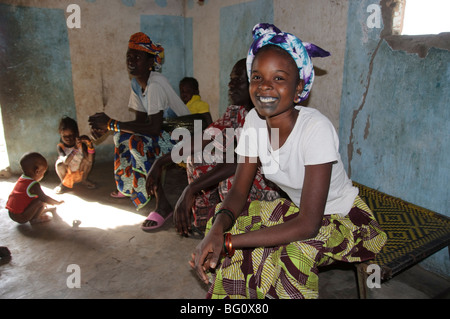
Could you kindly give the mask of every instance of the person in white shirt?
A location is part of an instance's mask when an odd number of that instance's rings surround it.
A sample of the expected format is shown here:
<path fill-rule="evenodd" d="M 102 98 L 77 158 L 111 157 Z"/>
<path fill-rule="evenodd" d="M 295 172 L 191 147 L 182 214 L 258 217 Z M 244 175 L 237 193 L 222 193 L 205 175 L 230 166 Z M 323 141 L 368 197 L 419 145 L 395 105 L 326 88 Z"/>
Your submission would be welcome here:
<path fill-rule="evenodd" d="M 239 157 L 234 183 L 223 203 L 217 207 L 215 215 L 208 223 L 206 236 L 193 252 L 190 264 L 205 283 L 211 280 L 212 284 L 208 292 L 208 298 L 318 298 L 318 266 L 329 264 L 334 260 L 357 262 L 373 258 L 385 243 L 386 237 L 367 206 L 359 197 L 357 191 L 346 174 L 338 152 L 338 137 L 330 121 L 316 110 L 297 105 L 308 97 L 314 78 L 313 66 L 310 57 L 323 57 L 330 54 L 312 44 L 304 43 L 292 34 L 286 33 L 269 24 L 257 24 L 253 30 L 254 41 L 247 57 L 248 76 L 250 80 L 250 96 L 255 107 L 247 116 L 236 151 Z M 288 198 L 271 201 L 256 201 L 246 204 L 247 193 L 259 164 L 266 178 L 272 181 L 285 191 Z M 210 268 L 215 270 L 207 275 Z"/>
<path fill-rule="evenodd" d="M 116 198 L 129 197 L 138 210 L 143 208 L 151 199 L 146 190 L 146 177 L 154 161 L 159 157 L 170 152 L 174 145 L 175 141 L 171 140 L 169 133 L 163 130 L 163 120 L 171 114 L 175 116 L 183 116 L 191 113 L 171 86 L 166 77 L 158 72 L 164 57 L 164 50 L 162 46 L 154 42 L 145 33 L 139 32 L 130 37 L 126 59 L 128 72 L 131 78 L 131 92 L 128 107 L 136 112 L 135 120 L 124 122 L 113 119 L 104 113 L 97 113 L 89 117 L 92 136 L 97 139 L 108 131 L 113 131 L 115 148 L 114 169 L 117 191 L 112 192 L 111 196 Z M 148 212 L 152 229 L 161 227 L 171 215 L 171 209 L 163 209 L 159 212 Z M 157 192 L 155 196 L 158 203 L 159 196 L 164 196 L 163 192 Z"/>

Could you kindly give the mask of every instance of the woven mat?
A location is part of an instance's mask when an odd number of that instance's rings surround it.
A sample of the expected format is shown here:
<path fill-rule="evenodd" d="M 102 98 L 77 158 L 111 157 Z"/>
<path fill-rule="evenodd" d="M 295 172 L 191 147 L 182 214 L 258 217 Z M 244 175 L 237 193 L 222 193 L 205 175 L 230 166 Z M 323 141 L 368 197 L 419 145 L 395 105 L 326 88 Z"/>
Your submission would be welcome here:
<path fill-rule="evenodd" d="M 440 214 L 412 204 L 370 188 L 366 186 L 353 182 L 360 190 L 360 197 L 364 200 L 374 213 L 375 217 L 388 236 L 388 240 L 381 252 L 371 263 L 381 266 L 383 279 L 387 279 L 404 269 L 418 262 L 445 247 L 450 245 L 450 219 Z"/>

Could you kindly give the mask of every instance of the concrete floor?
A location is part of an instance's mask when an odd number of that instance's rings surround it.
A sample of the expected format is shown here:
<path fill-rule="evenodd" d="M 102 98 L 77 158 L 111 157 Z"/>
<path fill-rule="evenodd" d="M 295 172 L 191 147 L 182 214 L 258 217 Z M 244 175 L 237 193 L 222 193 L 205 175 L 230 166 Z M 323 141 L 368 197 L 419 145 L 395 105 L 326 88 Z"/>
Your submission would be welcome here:
<path fill-rule="evenodd" d="M 96 163 L 90 179 L 98 184 L 98 188 L 90 191 L 78 185 L 72 192 L 54 196 L 53 189 L 58 183 L 55 173 L 49 172 L 41 183 L 48 195 L 64 199 L 65 203 L 57 208 L 58 217 L 48 223 L 36 225 L 19 225 L 10 220 L 4 208 L 8 196 L 18 176 L 0 179 L 0 246 L 7 246 L 11 252 L 11 259 L 0 259 L 0 298 L 91 299 L 116 298 L 187 299 L 203 299 L 208 288 L 199 281 L 188 264 L 192 250 L 199 243 L 198 239 L 180 237 L 175 232 L 172 222 L 168 222 L 159 230 L 152 233 L 143 232 L 139 226 L 145 216 L 144 212 L 136 212 L 129 199 L 113 199 L 108 195 L 114 188 L 112 165 Z M 450 280 L 427 271 L 419 266 L 415 266 L 369 292 L 369 297 L 375 299 L 414 299 L 450 298 Z M 320 299 L 358 299 L 354 268 L 342 269 L 333 268 L 320 272 Z M 168 170 L 165 187 L 170 201 L 174 204 L 187 183 L 185 173 L 181 168 L 174 167 Z M 80 273 L 80 288 L 72 287 L 77 284 L 75 277 Z M 149 205 L 155 206 L 153 200 Z"/>

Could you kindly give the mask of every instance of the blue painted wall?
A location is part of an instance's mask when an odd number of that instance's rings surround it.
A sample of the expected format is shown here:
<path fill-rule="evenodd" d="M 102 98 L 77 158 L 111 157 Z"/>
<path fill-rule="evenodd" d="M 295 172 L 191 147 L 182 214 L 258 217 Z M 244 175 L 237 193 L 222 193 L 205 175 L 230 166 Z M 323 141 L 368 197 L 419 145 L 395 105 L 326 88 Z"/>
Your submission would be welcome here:
<path fill-rule="evenodd" d="M 147 34 L 153 41 L 161 44 L 165 51 L 165 57 L 161 73 L 165 75 L 176 92 L 179 93 L 179 81 L 186 76 L 193 76 L 193 69 L 192 44 L 193 40 L 192 29 L 192 18 L 186 18 L 178 16 L 151 15 L 143 15 L 141 18 L 141 31 Z"/>
<path fill-rule="evenodd" d="M 77 120 L 72 77 L 72 68 L 65 10 L 57 9 L 39 8 L 0 4 L 0 104 L 10 165 L 13 172 L 21 172 L 18 162 L 23 153 L 37 150 L 47 158 L 51 171 L 56 158 L 56 145 L 60 139 L 57 130 L 61 116 L 69 116 Z M 141 15 L 140 20 L 140 30 L 150 35 L 155 42 L 160 42 L 165 49 L 165 60 L 162 71 L 177 92 L 179 81 L 185 76 L 193 76 L 192 39 L 192 19 L 178 16 L 150 15 Z M 165 1 L 159 1 L 160 6 L 164 6 Z M 132 6 L 133 2 L 129 0 L 126 4 Z"/>
<path fill-rule="evenodd" d="M 61 117 L 66 115 L 76 119 L 76 115 L 72 84 L 71 61 L 65 15 L 63 10 L 12 6 L 0 4 L 0 103 L 11 170 L 20 172 L 18 161 L 24 152 L 38 151 L 48 159 L 49 163 L 56 158 L 56 144 L 59 140 L 57 128 Z"/>
<path fill-rule="evenodd" d="M 258 23 L 262 22 L 273 23 L 273 0 L 256 0 L 258 1 L 249 2 L 221 8 L 220 13 L 220 99 L 219 114 L 222 115 L 229 104 L 228 99 L 228 84 L 232 68 L 237 61 L 247 56 L 248 50 L 252 42 L 252 29 Z"/>
<path fill-rule="evenodd" d="M 349 1 L 346 53 L 340 115 L 340 127 L 341 155 L 353 180 L 445 215 L 450 216 L 448 209 L 450 194 L 448 184 L 450 174 L 450 51 L 432 48 L 426 58 L 400 51 L 393 51 L 380 36 L 381 28 L 368 29 L 366 23 L 367 18 L 370 14 L 366 10 L 373 0 Z M 448 250 L 444 249 L 426 260 L 423 264 L 426 268 L 450 276 L 450 266 Z"/>

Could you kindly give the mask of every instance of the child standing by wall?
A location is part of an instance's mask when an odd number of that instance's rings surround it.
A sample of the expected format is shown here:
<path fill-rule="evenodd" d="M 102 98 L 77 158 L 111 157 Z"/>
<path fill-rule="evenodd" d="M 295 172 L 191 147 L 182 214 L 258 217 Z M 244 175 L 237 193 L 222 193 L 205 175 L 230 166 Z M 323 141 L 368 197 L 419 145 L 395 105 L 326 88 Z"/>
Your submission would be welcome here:
<path fill-rule="evenodd" d="M 80 137 L 77 122 L 71 118 L 65 117 L 61 119 L 59 126 L 60 142 L 57 146 L 58 158 L 55 164 L 56 172 L 62 183 L 55 189 L 56 193 L 61 194 L 72 188 L 75 183 L 80 183 L 88 188 L 95 188 L 95 184 L 87 179 L 92 167 L 95 153 L 95 149 L 89 137 L 84 135 Z"/>
<path fill-rule="evenodd" d="M 314 78 L 314 72 L 310 56 L 326 56 L 330 54 L 311 44 L 305 43 L 291 34 L 282 32 L 271 24 L 258 24 L 253 31 L 254 40 L 247 58 L 247 65 L 250 82 L 250 95 L 255 107 L 247 116 L 236 151 L 240 157 L 233 186 L 221 206 L 217 208 L 215 216 L 209 223 L 207 237 L 197 246 L 190 263 L 204 282 L 208 282 L 206 271 L 210 268 L 215 268 L 208 298 L 318 298 L 318 266 L 330 264 L 334 260 L 349 262 L 358 262 L 370 259 L 380 251 L 386 240 L 386 235 L 380 228 L 369 208 L 358 196 L 358 192 L 345 172 L 338 150 L 338 137 L 330 121 L 314 108 L 297 106 L 299 102 L 308 97 Z M 266 177 L 286 192 L 290 199 L 279 199 L 271 202 L 257 201 L 246 204 L 247 195 L 259 162 L 262 166 L 262 170 Z"/>
<path fill-rule="evenodd" d="M 44 213 L 49 212 L 54 213 L 54 208 L 48 208 L 46 204 L 55 205 L 59 205 L 63 203 L 48 196 L 44 193 L 39 184 L 48 168 L 47 160 L 40 154 L 35 152 L 26 154 L 20 159 L 20 164 L 23 174 L 17 182 L 7 201 L 6 208 L 9 212 L 10 218 L 14 221 L 21 224 L 29 222 L 33 224 L 49 221 L 50 217 Z"/>

